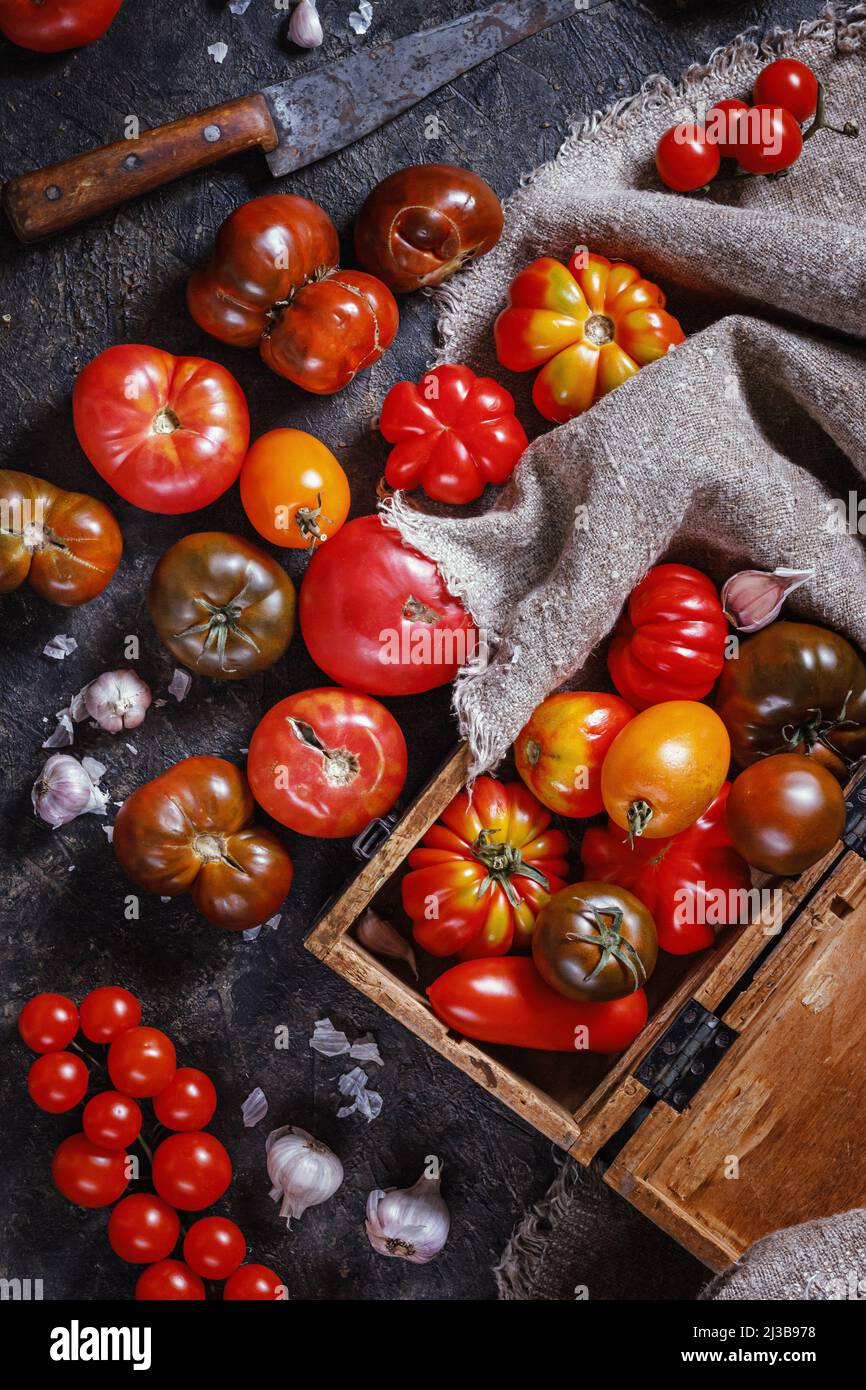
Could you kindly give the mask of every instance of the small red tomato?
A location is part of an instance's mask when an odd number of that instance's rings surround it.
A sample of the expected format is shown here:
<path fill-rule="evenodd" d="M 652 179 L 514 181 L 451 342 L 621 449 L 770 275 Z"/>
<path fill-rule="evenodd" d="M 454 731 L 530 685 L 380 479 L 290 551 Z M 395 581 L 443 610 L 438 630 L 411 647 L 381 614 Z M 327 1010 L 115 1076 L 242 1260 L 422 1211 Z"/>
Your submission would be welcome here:
<path fill-rule="evenodd" d="M 730 98 L 721 100 L 713 105 L 708 113 L 705 128 L 708 140 L 715 144 L 722 158 L 737 158 L 741 147 L 748 137 L 749 106 L 746 102 L 736 99 Z"/>
<path fill-rule="evenodd" d="M 205 1073 L 195 1068 L 179 1068 L 166 1088 L 153 1098 L 153 1107 L 157 1120 L 167 1128 L 177 1131 L 193 1131 L 202 1129 L 208 1124 L 216 1109 L 217 1095 L 213 1083 Z"/>
<path fill-rule="evenodd" d="M 269 1268 L 259 1264 L 242 1265 L 228 1280 L 223 1291 L 223 1301 L 259 1300 L 278 1301 L 287 1299 L 286 1289 L 279 1276 Z"/>
<path fill-rule="evenodd" d="M 108 1044 L 122 1032 L 141 1023 L 141 1007 L 134 995 L 123 987 L 105 986 L 91 991 L 82 1002 L 80 1010 L 81 1029 L 85 1037 L 95 1043 Z"/>
<path fill-rule="evenodd" d="M 720 152 L 717 146 L 709 141 L 705 128 L 697 124 L 682 123 L 667 130 L 659 140 L 656 151 L 656 168 L 661 179 L 671 189 L 681 192 L 691 191 L 705 186 L 717 175 L 720 167 Z"/>
<path fill-rule="evenodd" d="M 142 1121 L 141 1109 L 133 1099 L 117 1091 L 105 1091 L 93 1096 L 84 1109 L 82 1122 L 85 1135 L 94 1144 L 106 1149 L 124 1149 L 134 1142 L 140 1132 Z"/>
<path fill-rule="evenodd" d="M 153 1156 L 152 1179 L 158 1194 L 172 1206 L 185 1211 L 198 1211 L 215 1203 L 228 1188 L 231 1179 L 232 1167 L 228 1153 L 218 1139 L 206 1132 L 196 1132 L 172 1134 L 158 1146 Z"/>
<path fill-rule="evenodd" d="M 125 1093 L 135 1097 L 155 1096 L 167 1086 L 176 1071 L 176 1056 L 174 1046 L 165 1033 L 152 1028 L 137 1026 L 122 1032 L 111 1044 L 108 1056 L 108 1071 L 114 1086 Z"/>
<path fill-rule="evenodd" d="M 76 1133 L 64 1140 L 56 1150 L 52 1162 L 52 1180 L 60 1193 L 76 1205 L 87 1208 L 96 1208 L 110 1205 L 122 1195 L 128 1183 L 127 1168 L 127 1154 L 123 1151 L 110 1151 L 95 1145 L 82 1133 Z"/>
<path fill-rule="evenodd" d="M 227 1279 L 238 1269 L 246 1254 L 246 1240 L 241 1230 L 234 1222 L 222 1217 L 206 1217 L 195 1222 L 186 1234 L 183 1247 L 184 1258 L 189 1266 L 203 1278 L 214 1280 Z"/>
<path fill-rule="evenodd" d="M 42 993 L 29 1000 L 19 1014 L 18 1027 L 20 1035 L 27 1046 L 37 1053 L 48 1053 L 64 1050 L 76 1035 L 79 1024 L 78 1010 L 73 1002 L 65 996 L 54 993 Z"/>
<path fill-rule="evenodd" d="M 135 1300 L 140 1301 L 204 1301 L 206 1297 L 205 1288 L 201 1279 L 185 1263 L 176 1260 L 166 1259 L 148 1266 L 139 1277 L 135 1291 Z"/>
<path fill-rule="evenodd" d="M 135 1193 L 125 1197 L 113 1210 L 108 1221 L 108 1240 L 113 1251 L 127 1263 L 148 1264 L 166 1259 L 175 1247 L 180 1233 L 180 1220 L 176 1211 L 159 1197 L 149 1193 Z"/>
<path fill-rule="evenodd" d="M 756 106 L 779 106 L 789 111 L 798 123 L 803 124 L 815 114 L 818 100 L 818 81 L 814 73 L 803 63 L 795 59 L 783 58 L 769 63 L 759 74 L 753 90 L 753 100 Z"/>
<path fill-rule="evenodd" d="M 30 1097 L 40 1109 L 50 1113 L 64 1113 L 79 1104 L 86 1092 L 89 1079 L 88 1069 L 82 1059 L 73 1053 L 61 1051 L 49 1053 L 37 1058 L 30 1068 L 27 1084 Z"/>
<path fill-rule="evenodd" d="M 750 114 L 749 135 L 747 142 L 738 149 L 737 158 L 742 168 L 751 174 L 764 175 L 780 172 L 794 164 L 801 154 L 803 146 L 802 132 L 793 115 L 782 106 L 755 106 Z"/>
<path fill-rule="evenodd" d="M 120 9 L 122 0 L 3 0 L 0 4 L 0 32 L 20 47 L 42 53 L 56 53 L 88 44 L 99 38 L 106 32 Z"/>

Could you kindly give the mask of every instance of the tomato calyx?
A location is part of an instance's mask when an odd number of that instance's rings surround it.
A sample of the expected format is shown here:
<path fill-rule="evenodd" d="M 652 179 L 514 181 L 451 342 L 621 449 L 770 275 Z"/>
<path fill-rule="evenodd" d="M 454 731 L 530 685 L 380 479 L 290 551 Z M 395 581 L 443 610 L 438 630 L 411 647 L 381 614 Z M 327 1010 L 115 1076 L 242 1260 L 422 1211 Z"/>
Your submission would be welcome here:
<path fill-rule="evenodd" d="M 594 969 L 587 978 L 590 982 L 603 972 L 613 959 L 630 973 L 636 990 L 648 979 L 646 969 L 638 952 L 630 941 L 620 931 L 625 913 L 619 908 L 600 909 L 584 899 L 578 899 L 581 905 L 594 920 L 597 928 L 596 932 L 567 933 L 565 939 L 569 941 L 591 944 L 599 947 L 599 959 Z"/>
<path fill-rule="evenodd" d="M 811 708 L 805 712 L 808 717 L 805 722 L 799 725 L 790 724 L 783 726 L 781 731 L 783 742 L 773 753 L 794 752 L 802 745 L 807 756 L 811 755 L 816 745 L 822 745 L 850 766 L 852 761 L 847 755 L 835 746 L 829 736 L 837 729 L 858 727 L 857 721 L 847 718 L 847 707 L 854 691 L 849 690 L 844 699 L 838 715 L 835 719 L 825 719 L 820 707 Z"/>
<path fill-rule="evenodd" d="M 204 864 L 220 861 L 241 872 L 246 872 L 243 868 L 227 851 L 225 838 L 212 832 L 202 832 L 195 835 L 192 842 L 193 850 Z"/>
<path fill-rule="evenodd" d="M 642 799 L 633 801 L 630 805 L 627 813 L 628 835 L 630 845 L 634 848 L 634 840 L 644 833 L 653 816 L 653 810 L 649 803 Z"/>
<path fill-rule="evenodd" d="M 401 616 L 411 621 L 435 624 L 441 621 L 443 615 L 410 594 L 405 601 L 401 610 Z"/>
<path fill-rule="evenodd" d="M 601 347 L 615 340 L 615 323 L 608 315 L 600 313 L 592 313 L 585 322 L 583 330 L 584 336 L 593 346 Z"/>
<path fill-rule="evenodd" d="M 317 504 L 316 508 L 306 507 L 299 507 L 296 512 L 295 521 L 304 540 L 308 542 L 311 551 L 315 550 L 317 544 L 327 539 L 327 535 L 323 534 L 319 525 L 319 517 L 330 525 L 335 525 L 334 519 L 323 515 L 323 502 L 322 495 L 320 491 L 317 495 Z"/>
<path fill-rule="evenodd" d="M 343 787 L 351 785 L 358 777 L 360 770 L 360 763 L 358 757 L 346 748 L 331 749 L 325 746 L 310 724 L 294 717 L 290 717 L 287 722 L 298 740 L 321 755 L 323 763 L 323 774 L 327 782 L 333 787 Z"/>
<path fill-rule="evenodd" d="M 216 649 L 220 671 L 236 671 L 236 667 L 226 668 L 225 657 L 227 642 L 230 635 L 252 647 L 257 654 L 261 654 L 261 650 L 255 640 L 239 621 L 245 606 L 242 602 L 247 584 L 232 601 L 224 605 L 215 605 L 200 595 L 195 600 L 209 615 L 206 620 L 174 634 L 176 638 L 204 635 L 202 647 L 202 657 L 212 646 Z"/>
<path fill-rule="evenodd" d="M 181 427 L 181 421 L 177 414 L 170 406 L 166 405 L 159 410 L 153 417 L 151 426 L 153 433 L 160 435 L 169 435 Z"/>
<path fill-rule="evenodd" d="M 298 294 L 310 285 L 318 283 L 337 273 L 339 266 L 322 265 L 315 268 L 309 276 L 293 287 L 285 299 L 275 301 L 265 313 L 265 326 L 262 332 L 262 337 L 269 337 L 284 311 L 291 307 Z M 222 296 L 230 301 L 230 296 Z"/>
<path fill-rule="evenodd" d="M 510 905 L 518 907 L 520 900 L 510 879 L 516 875 L 528 878 L 540 885 L 545 892 L 549 892 L 550 886 L 547 875 L 524 861 L 518 848 L 510 844 L 491 843 L 490 836 L 498 832 L 488 828 L 481 830 L 471 847 L 472 854 L 487 869 L 487 877 L 478 885 L 477 896 L 481 897 L 494 882 L 503 888 Z"/>

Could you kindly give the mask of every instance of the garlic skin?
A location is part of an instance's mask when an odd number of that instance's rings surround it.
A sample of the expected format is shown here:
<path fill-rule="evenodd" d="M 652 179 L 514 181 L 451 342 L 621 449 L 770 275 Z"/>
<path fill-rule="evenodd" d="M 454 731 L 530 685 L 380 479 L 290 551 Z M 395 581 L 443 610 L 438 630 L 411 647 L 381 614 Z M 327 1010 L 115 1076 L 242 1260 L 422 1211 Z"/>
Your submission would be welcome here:
<path fill-rule="evenodd" d="M 131 669 L 103 673 L 87 686 L 83 694 L 83 701 L 86 712 L 99 726 L 103 731 L 115 734 L 123 730 L 131 730 L 141 725 L 152 700 L 151 690 L 143 680 Z"/>
<path fill-rule="evenodd" d="M 722 607 L 728 620 L 736 629 L 745 633 L 753 633 L 769 625 L 779 614 L 786 599 L 797 589 L 816 576 L 814 569 L 798 570 L 781 567 L 772 572 L 744 570 L 730 577 L 724 585 L 721 594 Z"/>
<path fill-rule="evenodd" d="M 56 753 L 47 760 L 32 789 L 31 798 L 35 813 L 53 829 L 59 828 L 81 815 L 91 811 L 97 814 L 104 814 L 108 795 L 97 786 L 98 776 L 94 779 L 87 767 L 83 765 L 72 755 Z M 88 760 L 94 770 L 101 767 L 93 760 Z"/>
<path fill-rule="evenodd" d="M 428 1176 L 424 1172 L 417 1182 L 408 1189 L 374 1190 L 369 1194 L 366 1211 L 366 1232 L 372 1248 L 382 1255 L 404 1259 L 417 1264 L 427 1263 L 437 1256 L 446 1244 L 450 1228 L 450 1212 L 440 1192 L 441 1178 Z"/>
<path fill-rule="evenodd" d="M 290 39 L 298 46 L 305 49 L 314 49 L 323 43 L 323 31 L 315 0 L 299 0 L 293 11 L 289 21 L 288 32 Z"/>
<path fill-rule="evenodd" d="M 303 1129 L 293 1126 L 285 1126 L 271 1132 L 266 1140 L 267 1171 L 273 1186 L 269 1195 L 275 1201 L 282 1200 L 279 1216 L 286 1218 L 287 1227 L 291 1229 L 291 1220 L 300 1218 L 307 1208 L 324 1202 L 334 1195 L 343 1182 L 344 1172 L 341 1161 L 331 1150 Z"/>

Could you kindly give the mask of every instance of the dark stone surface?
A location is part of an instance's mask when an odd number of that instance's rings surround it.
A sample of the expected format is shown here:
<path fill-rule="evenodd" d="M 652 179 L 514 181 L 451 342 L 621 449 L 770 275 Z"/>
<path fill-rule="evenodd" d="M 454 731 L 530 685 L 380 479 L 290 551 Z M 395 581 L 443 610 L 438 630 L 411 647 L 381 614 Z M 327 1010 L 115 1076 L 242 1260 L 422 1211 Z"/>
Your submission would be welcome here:
<path fill-rule="evenodd" d="M 611 1 L 592 15 L 576 17 L 466 76 L 354 148 L 274 186 L 260 157 L 251 155 L 183 181 L 72 234 L 25 251 L 1 232 L 0 337 L 4 386 L 0 406 L 5 464 L 105 498 L 121 520 L 127 550 L 117 579 L 95 602 L 68 613 L 39 602 L 27 589 L 2 601 L 2 679 L 4 899 L 2 1202 L 4 1232 L 2 1274 L 43 1279 L 45 1298 L 128 1299 L 135 1277 L 107 1248 L 104 1213 L 74 1209 L 52 1192 L 50 1152 L 79 1121 L 35 1112 L 24 1091 L 28 1059 L 13 1026 L 23 1000 L 49 988 L 80 998 L 98 983 L 122 982 L 142 996 L 147 1022 L 171 1033 L 183 1061 L 210 1071 L 222 1098 L 214 1128 L 230 1147 L 237 1171 L 225 1208 L 241 1222 L 256 1258 L 283 1271 L 293 1298 L 489 1299 L 496 1296 L 491 1268 L 522 1210 L 543 1194 L 555 1170 L 551 1146 L 303 951 L 302 938 L 323 904 L 354 870 L 350 847 L 288 837 L 297 880 L 280 929 L 248 944 L 207 927 L 184 901 L 143 900 L 140 922 L 123 919 L 124 882 L 97 818 L 86 817 L 53 834 L 30 815 L 29 789 L 45 757 L 39 746 L 68 697 L 102 670 L 122 666 L 125 635 L 141 637 L 140 674 L 163 696 L 174 665 L 150 629 L 143 598 L 154 560 L 177 536 L 203 528 L 229 529 L 253 537 L 234 490 L 204 512 L 181 518 L 152 517 L 120 502 L 91 470 L 73 435 L 69 393 L 77 369 L 113 342 L 143 341 L 219 359 L 235 373 L 249 396 L 255 434 L 289 423 L 314 432 L 335 449 L 350 474 L 356 515 L 372 510 L 385 452 L 367 426 L 394 380 L 421 375 L 432 350 L 433 309 L 421 295 L 403 300 L 399 342 L 376 368 L 335 399 L 308 397 L 263 368 L 256 354 L 230 351 L 200 333 L 184 310 L 183 285 L 223 218 L 243 200 L 280 186 L 320 200 L 344 234 L 370 186 L 398 166 L 432 158 L 470 165 L 505 196 L 525 171 L 556 152 L 571 113 L 601 107 L 632 91 L 653 70 L 673 75 L 750 25 L 790 24 L 816 12 L 817 0 L 677 5 Z M 126 115 L 136 114 L 144 127 L 243 94 L 360 44 L 399 35 L 468 10 L 459 0 L 375 0 L 371 33 L 357 40 L 346 26 L 350 0 L 319 0 L 327 40 L 319 54 L 301 55 L 280 42 L 284 21 L 269 0 L 254 0 L 242 18 L 214 0 L 128 2 L 106 39 L 80 52 L 45 58 L 2 45 L 3 178 L 121 136 Z M 321 681 L 297 636 L 285 660 L 263 677 L 224 688 L 197 678 L 186 703 L 155 710 L 129 740 L 84 731 L 76 745 L 108 764 L 107 783 L 117 801 L 172 762 L 199 751 L 240 759 L 255 723 L 275 700 Z M 430 1152 L 445 1160 L 454 1231 L 445 1257 L 426 1268 L 381 1259 L 369 1249 L 362 1230 L 366 1191 L 413 1181 Z M 341 1152 L 347 1181 L 335 1199 L 286 1235 L 268 1196 L 262 1144 L 271 1123 L 308 1125 Z M 387 1065 L 373 1073 L 385 1107 L 377 1122 L 336 1121 L 338 1063 L 314 1057 L 306 1047 L 313 1020 L 325 1013 L 351 1033 L 374 1030 Z M 454 744 L 446 691 L 391 704 L 411 744 L 406 800 L 416 792 Z M 664 1280 L 667 1294 L 691 1295 L 704 1277 L 698 1265 L 666 1245 L 679 1278 Z M 254 1132 L 240 1128 L 239 1103 L 256 1084 L 270 1097 L 270 1117 Z M 61 664 L 40 655 L 46 640 L 58 631 L 74 635 L 79 649 Z M 207 53 L 208 45 L 222 38 L 230 49 L 221 67 Z M 438 139 L 425 139 L 425 116 L 442 123 Z M 290 1030 L 287 1051 L 273 1046 L 280 1025 Z M 634 1243 L 639 1252 L 645 1227 L 635 1215 Z M 287 567 L 298 581 L 304 564 L 292 558 Z"/>

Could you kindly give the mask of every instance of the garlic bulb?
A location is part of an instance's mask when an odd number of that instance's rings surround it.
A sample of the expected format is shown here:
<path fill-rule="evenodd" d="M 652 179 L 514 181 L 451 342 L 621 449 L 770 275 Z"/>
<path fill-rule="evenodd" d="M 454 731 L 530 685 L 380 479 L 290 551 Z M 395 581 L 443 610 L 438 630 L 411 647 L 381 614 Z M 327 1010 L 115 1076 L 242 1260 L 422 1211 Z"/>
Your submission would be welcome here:
<path fill-rule="evenodd" d="M 82 693 L 83 703 L 87 713 L 106 732 L 113 733 L 133 729 L 142 724 L 152 699 L 151 690 L 133 670 L 128 669 L 103 673 L 88 685 Z"/>
<path fill-rule="evenodd" d="M 47 760 L 32 789 L 31 797 L 34 809 L 41 819 L 55 829 L 88 812 L 104 815 L 108 795 L 98 787 L 99 776 L 104 769 L 92 759 L 86 759 L 83 765 L 73 755 L 56 753 Z"/>
<path fill-rule="evenodd" d="M 446 1243 L 450 1227 L 450 1212 L 440 1192 L 441 1177 L 424 1174 L 408 1189 L 373 1190 L 368 1196 L 366 1213 L 366 1231 L 371 1245 L 378 1253 L 420 1264 L 428 1262 L 438 1255 Z"/>
<path fill-rule="evenodd" d="M 770 624 L 778 615 L 787 597 L 815 575 L 815 571 L 778 568 L 771 573 L 755 570 L 743 570 L 728 579 L 722 589 L 721 600 L 725 615 L 737 630 L 747 633 L 755 632 Z"/>
<path fill-rule="evenodd" d="M 271 1132 L 266 1140 L 267 1170 L 273 1186 L 269 1196 L 275 1201 L 282 1199 L 280 1216 L 285 1218 L 289 1228 L 292 1218 L 299 1219 L 308 1207 L 323 1203 L 336 1193 L 343 1181 L 343 1167 L 338 1157 L 327 1147 L 303 1129 L 293 1126 L 285 1126 Z"/>
<path fill-rule="evenodd" d="M 289 38 L 300 48 L 310 49 L 320 46 L 323 41 L 323 31 L 315 0 L 299 0 L 292 13 L 288 27 Z"/>

